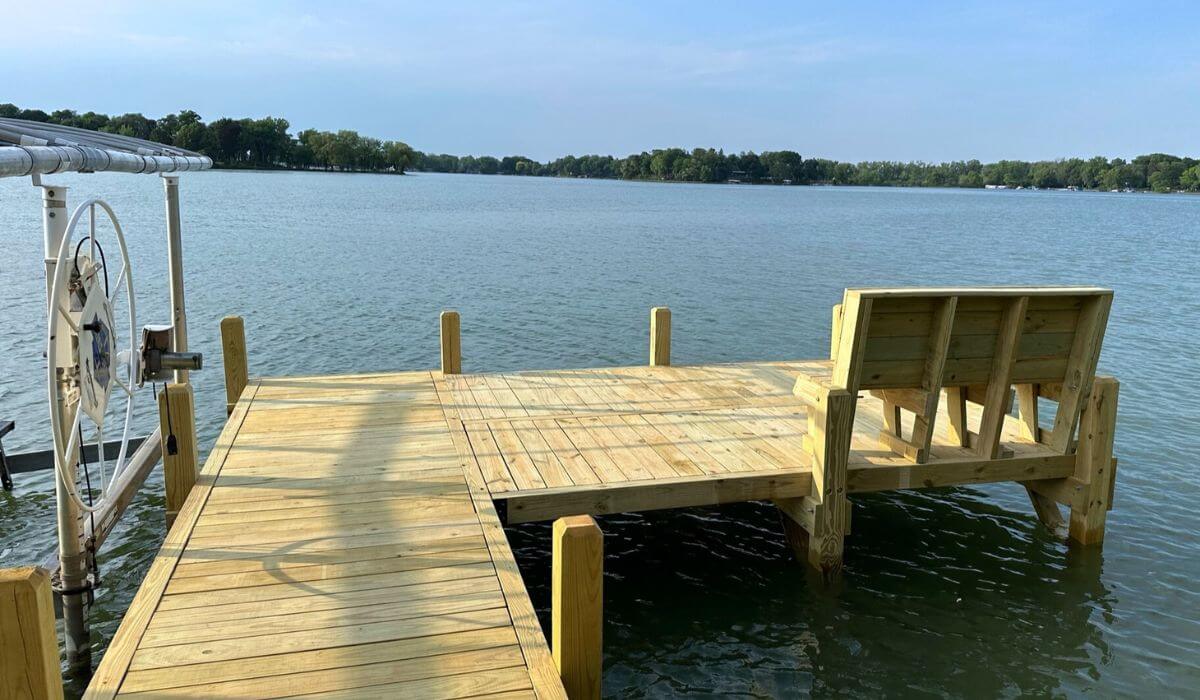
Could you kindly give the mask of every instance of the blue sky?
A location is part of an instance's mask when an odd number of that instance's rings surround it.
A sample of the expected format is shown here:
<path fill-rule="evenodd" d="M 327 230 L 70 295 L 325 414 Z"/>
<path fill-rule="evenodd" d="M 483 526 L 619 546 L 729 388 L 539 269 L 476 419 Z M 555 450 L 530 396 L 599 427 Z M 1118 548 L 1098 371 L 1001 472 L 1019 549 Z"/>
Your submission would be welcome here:
<path fill-rule="evenodd" d="M 1092 155 L 1127 156 L 1156 151 L 1200 155 L 1200 3 L 1083 2 L 1078 3 L 580 2 L 273 2 L 210 0 L 198 3 L 64 0 L 53 4 L 17 2 L 5 10 L 7 36 L 0 48 L 0 99 L 29 107 L 160 114 L 190 107 L 205 117 L 283 115 L 297 128 L 351 128 L 371 136 L 404 140 L 420 150 L 466 154 L 521 154 L 541 159 L 592 152 L 620 155 L 665 146 L 713 146 L 729 151 L 792 148 L 804 155 L 853 160 L 1034 159 Z"/>

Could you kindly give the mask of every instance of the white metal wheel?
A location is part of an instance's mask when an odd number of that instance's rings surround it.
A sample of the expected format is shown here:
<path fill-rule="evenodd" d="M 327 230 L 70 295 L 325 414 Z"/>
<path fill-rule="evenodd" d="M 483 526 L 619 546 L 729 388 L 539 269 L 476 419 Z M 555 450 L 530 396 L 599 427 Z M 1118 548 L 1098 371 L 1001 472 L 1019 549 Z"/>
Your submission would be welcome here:
<path fill-rule="evenodd" d="M 70 217 L 58 251 L 51 288 L 47 344 L 47 386 L 57 474 L 75 505 L 86 513 L 99 510 L 108 494 L 108 487 L 126 466 L 133 409 L 140 360 L 133 279 L 125 238 L 119 222 L 111 207 L 101 199 L 91 199 L 78 206 Z M 85 431 L 94 433 L 100 477 L 99 498 L 89 498 L 79 490 L 76 455 L 87 443 Z M 119 452 L 109 472 L 104 447 L 104 429 L 114 388 L 126 397 Z M 113 236 L 118 245 L 121 267 L 111 287 L 103 246 L 96 239 L 97 207 L 103 211 L 111 223 Z M 113 306 L 121 297 L 123 287 L 128 310 L 127 347 L 117 352 L 117 325 L 113 317 Z M 88 234 L 75 242 L 74 232 L 86 212 L 88 216 Z M 84 427 L 85 416 L 95 432 Z M 82 251 L 85 240 L 89 244 L 86 254 Z"/>

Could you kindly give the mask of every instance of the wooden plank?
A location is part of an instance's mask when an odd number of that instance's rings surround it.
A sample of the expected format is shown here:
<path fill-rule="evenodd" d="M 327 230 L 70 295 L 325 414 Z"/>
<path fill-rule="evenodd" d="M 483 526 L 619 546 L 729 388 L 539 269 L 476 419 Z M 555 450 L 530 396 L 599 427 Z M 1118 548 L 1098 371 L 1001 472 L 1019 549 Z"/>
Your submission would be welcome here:
<path fill-rule="evenodd" d="M 296 568 L 380 558 L 430 555 L 450 551 L 473 549 L 483 546 L 482 534 L 475 528 L 452 529 L 436 540 L 414 540 L 410 533 L 398 537 L 392 533 L 361 536 L 335 537 L 324 540 L 309 541 L 284 549 L 277 546 L 259 545 L 208 551 L 203 550 L 195 551 L 186 550 L 177 568 L 177 577 L 210 576 L 258 571 L 283 572 Z"/>
<path fill-rule="evenodd" d="M 488 425 L 493 440 L 504 460 L 512 477 L 513 481 L 519 489 L 528 489 L 543 488 L 547 485 L 542 473 L 526 451 L 523 444 L 518 436 L 513 430 L 509 422 L 490 424 Z"/>
<path fill-rule="evenodd" d="M 513 491 L 518 488 L 515 478 L 512 474 L 488 425 L 472 425 L 468 428 L 465 424 L 461 424 L 468 437 L 477 463 L 482 472 L 485 482 L 490 490 L 501 492 Z"/>
<path fill-rule="evenodd" d="M 1033 442 L 1037 442 L 1040 438 L 1039 412 L 1038 399 L 1039 392 L 1037 384 L 1021 384 L 1016 386 L 1016 393 L 1018 400 L 1018 416 L 1020 423 L 1022 436 Z"/>
<path fill-rule="evenodd" d="M 394 586 L 445 576 L 468 576 L 466 570 L 459 572 L 452 571 L 460 566 L 478 565 L 490 561 L 485 548 L 478 547 L 423 555 L 385 556 L 347 561 L 295 566 L 282 570 L 265 568 L 252 571 L 193 576 L 174 576 L 159 607 L 159 612 L 214 604 L 218 602 L 250 602 L 308 594 L 315 590 L 326 590 L 324 583 L 385 573 Z M 321 582 L 321 588 L 313 589 L 312 582 Z M 340 585 L 350 586 L 349 582 Z"/>
<path fill-rule="evenodd" d="M 809 493 L 813 481 L 809 471 L 772 471 L 763 473 L 708 475 L 615 484 L 606 484 L 512 493 L 504 496 L 508 506 L 508 520 L 510 524 L 547 520 L 577 514 L 600 515 L 624 512 L 638 512 L 661 509 L 795 497 Z"/>
<path fill-rule="evenodd" d="M 586 458 L 554 420 L 550 419 L 534 420 L 530 422 L 538 432 L 543 442 L 552 453 L 568 476 L 573 484 L 578 485 L 600 483 L 600 479 Z"/>
<path fill-rule="evenodd" d="M 929 488 L 953 485 L 1062 478 L 1073 473 L 1075 466 L 1074 455 L 1047 455 L 1001 459 L 939 459 L 935 448 L 935 459 L 924 465 L 909 464 L 875 465 L 860 463 L 850 466 L 847 479 L 847 490 L 852 493 L 891 490 Z"/>
<path fill-rule="evenodd" d="M 243 697 L 262 697 L 277 687 L 285 694 L 295 681 L 299 687 L 308 687 L 305 681 L 320 684 L 320 671 L 331 671 L 336 675 L 353 678 L 346 668 L 357 665 L 409 660 L 430 664 L 430 657 L 514 645 L 517 640 L 512 627 L 498 626 L 476 630 L 398 640 L 391 640 L 281 655 L 273 659 L 273 663 L 264 663 L 258 658 L 244 659 L 168 667 L 130 672 L 122 688 L 123 693 L 144 693 L 179 688 L 210 698 L 239 697 L 230 693 L 235 686 Z M 217 687 L 222 693 L 210 692 Z"/>
<path fill-rule="evenodd" d="M 614 460 L 599 440 L 599 436 L 587 428 L 579 420 L 565 419 L 553 419 L 554 425 L 560 429 L 583 458 L 590 466 L 601 483 L 608 483 L 624 481 L 628 478 L 619 463 Z M 493 494 L 498 492 L 493 488 Z"/>
<path fill-rule="evenodd" d="M 975 449 L 982 457 L 991 458 L 997 457 L 1000 447 L 1000 440 L 1010 394 L 1017 348 L 1029 298 L 1023 296 L 1013 299 L 1004 311 L 992 364 L 979 432 L 979 439 Z"/>
<path fill-rule="evenodd" d="M 443 700 L 451 698 L 477 697 L 489 693 L 505 693 L 530 689 L 530 678 L 523 668 L 513 667 L 474 673 L 463 673 L 411 681 L 356 688 L 349 690 L 323 693 L 318 696 L 324 700 L 392 700 L 396 698 L 419 698 L 423 700 Z M 290 697 L 312 697 L 303 695 Z"/>
<path fill-rule="evenodd" d="M 210 620 L 193 624 L 162 625 L 150 624 L 139 646 L 139 654 L 160 647 L 180 646 L 197 647 L 209 642 L 225 642 L 246 638 L 248 646 L 256 643 L 263 636 L 285 636 L 311 631 L 332 630 L 339 627 L 354 627 L 389 622 L 398 630 L 409 626 L 407 620 L 453 615 L 458 616 L 477 611 L 506 607 L 503 597 L 498 591 L 479 586 L 479 590 L 454 595 L 406 598 L 413 591 L 397 589 L 376 590 L 362 605 L 336 608 L 316 607 L 298 612 L 284 608 L 279 615 L 264 614 L 254 618 L 251 624 L 239 616 L 226 620 Z M 200 655 L 195 661 L 206 658 Z"/>
<path fill-rule="evenodd" d="M 387 620 L 372 623 L 309 629 L 281 635 L 266 635 L 137 649 L 130 670 L 141 670 L 229 660 L 259 658 L 276 655 L 376 642 L 444 634 L 510 625 L 509 613 L 502 607 L 490 607 L 480 610 L 409 619 L 402 622 Z"/>
<path fill-rule="evenodd" d="M 916 412 L 910 442 L 916 448 L 912 457 L 918 464 L 928 461 L 941 390 L 941 385 L 945 364 L 947 359 L 957 305 L 957 297 L 951 296 L 942 301 L 933 311 L 934 323 L 928 342 L 928 350 L 925 360 L 925 368 L 921 382 L 924 404 L 921 410 Z"/>
<path fill-rule="evenodd" d="M 28 698 L 32 700 L 50 700 L 63 698 L 63 683 L 59 663 L 58 639 L 55 626 L 54 603 L 51 591 L 49 571 L 36 567 L 0 569 L 0 696 L 7 698 Z"/>
<path fill-rule="evenodd" d="M 508 428 L 519 442 L 519 448 L 533 465 L 541 479 L 547 487 L 569 486 L 573 483 L 572 478 L 553 450 L 547 443 L 533 422 L 526 420 L 513 420 L 508 423 Z M 498 425 L 493 425 L 493 433 L 505 430 Z"/>
<path fill-rule="evenodd" d="M 1088 400 L 1098 361 L 1112 301 L 1111 294 L 1091 298 L 1080 313 L 1069 361 L 1063 373 L 1062 390 L 1049 441 L 1051 448 L 1065 453 L 1070 451 L 1082 409 Z"/>
<path fill-rule="evenodd" d="M 552 622 L 553 658 L 570 700 L 598 700 L 601 696 L 603 605 L 603 536 L 595 521 L 590 516 L 570 516 L 555 521 L 552 536 Z"/>
<path fill-rule="evenodd" d="M 157 610 L 150 630 L 166 634 L 165 628 L 181 628 L 240 620 L 249 628 L 255 618 L 393 603 L 406 603 L 427 598 L 443 598 L 469 593 L 495 592 L 499 590 L 490 561 L 471 566 L 416 570 L 422 577 L 396 580 L 394 575 L 353 577 L 342 579 L 323 579 L 313 585 L 278 584 L 287 590 L 269 592 L 273 597 L 264 599 L 249 595 L 260 592 L 256 588 L 275 588 L 271 586 L 251 588 L 236 588 L 193 595 L 188 598 L 206 598 L 213 601 L 210 605 L 194 605 L 195 600 L 184 601 L 191 607 Z"/>
<path fill-rule="evenodd" d="M 126 673 L 129 669 L 137 646 L 178 563 L 191 529 L 199 518 L 220 469 L 254 400 L 258 387 L 258 383 L 251 383 L 247 388 L 225 425 L 206 461 L 196 484 L 167 535 L 162 547 L 152 563 L 95 673 L 83 697 L 98 700 L 108 700 L 115 696 Z"/>
<path fill-rule="evenodd" d="M 881 336 L 867 346 L 865 362 L 884 361 L 921 360 L 927 356 L 929 334 L 916 336 Z M 1071 331 L 1059 333 L 1035 333 L 1023 335 L 1018 346 L 1017 359 L 1040 359 L 1067 358 L 1075 335 Z M 984 335 L 961 334 L 956 332 L 950 339 L 946 353 L 947 358 L 955 360 L 990 358 L 994 352 L 997 340 L 995 333 Z M 934 318 L 927 324 L 931 332 L 937 324 Z M 1001 316 L 998 312 L 995 316 L 998 325 Z M 881 317 L 876 315 L 873 320 Z"/>
<path fill-rule="evenodd" d="M 306 671 L 241 680 L 237 679 L 171 688 L 171 697 L 218 698 L 222 700 L 250 700 L 259 698 L 349 691 L 392 683 L 407 682 L 521 666 L 522 658 L 514 637 L 513 644 L 465 651 L 452 651 L 432 657 L 393 659 L 371 663 L 354 664 L 353 669 L 336 668 Z M 161 696 L 162 687 L 142 693 L 124 694 L 132 698 Z"/>

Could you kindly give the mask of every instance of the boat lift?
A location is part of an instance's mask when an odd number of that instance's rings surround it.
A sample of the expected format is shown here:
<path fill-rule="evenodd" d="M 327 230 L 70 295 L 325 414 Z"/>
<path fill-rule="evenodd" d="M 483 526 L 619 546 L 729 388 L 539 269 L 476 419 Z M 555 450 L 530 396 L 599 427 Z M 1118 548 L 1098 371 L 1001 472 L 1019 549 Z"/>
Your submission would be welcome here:
<path fill-rule="evenodd" d="M 136 138 L 26 120 L 0 118 L 0 177 L 29 177 L 41 191 L 47 302 L 47 393 L 53 446 L 58 538 L 57 556 L 46 563 L 54 574 L 54 589 L 62 604 L 66 657 L 72 673 L 90 670 L 88 611 L 97 582 L 95 555 L 164 451 L 160 429 L 141 440 L 130 436 L 134 399 L 145 382 L 170 379 L 186 384 L 188 371 L 201 369 L 201 354 L 188 352 L 178 173 L 211 168 L 211 159 L 198 153 Z M 161 175 L 164 184 L 171 309 L 169 325 L 138 327 L 134 276 L 119 219 L 111 206 L 102 199 L 90 199 L 69 210 L 66 186 L 43 182 L 42 177 L 67 172 L 93 173 L 107 171 Z M 105 442 L 105 424 L 116 420 L 121 440 Z M 97 223 L 105 218 L 109 224 L 109 238 L 102 244 L 97 235 Z M 99 468 L 99 483 L 92 482 L 91 465 Z M 81 458 L 85 459 L 82 485 L 79 479 Z M 119 321 L 113 308 L 124 306 Z"/>

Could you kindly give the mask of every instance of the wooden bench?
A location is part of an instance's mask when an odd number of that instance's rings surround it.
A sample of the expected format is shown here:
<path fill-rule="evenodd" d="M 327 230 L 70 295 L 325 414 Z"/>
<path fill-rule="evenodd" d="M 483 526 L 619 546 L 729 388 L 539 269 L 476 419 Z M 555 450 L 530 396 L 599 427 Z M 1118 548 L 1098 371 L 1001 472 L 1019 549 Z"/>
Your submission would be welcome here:
<path fill-rule="evenodd" d="M 868 391 L 883 402 L 883 421 L 877 444 L 904 460 L 936 468 L 940 452 L 971 450 L 986 462 L 1012 457 L 1001 437 L 1037 445 L 1049 454 L 1075 455 L 1075 473 L 1069 478 L 1025 482 L 1039 517 L 1052 528 L 1062 524 L 1058 503 L 1070 508 L 1069 538 L 1083 545 L 1101 541 L 1114 478 L 1112 445 L 1118 385 L 1114 378 L 1094 376 L 1112 299 L 1112 290 L 1093 288 L 1010 288 L 849 289 L 833 313 L 831 357 L 798 377 L 793 392 L 810 405 L 808 446 L 813 456 L 813 495 L 778 504 L 806 531 L 807 560 L 829 576 L 841 570 L 843 539 L 849 519 L 846 483 L 859 391 Z M 1039 399 L 1057 402 L 1054 421 L 1044 428 L 1039 420 Z M 940 442 L 934 441 L 941 397 L 946 424 Z M 1014 385 L 1019 413 L 1010 417 Z"/>

